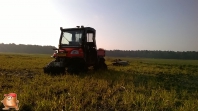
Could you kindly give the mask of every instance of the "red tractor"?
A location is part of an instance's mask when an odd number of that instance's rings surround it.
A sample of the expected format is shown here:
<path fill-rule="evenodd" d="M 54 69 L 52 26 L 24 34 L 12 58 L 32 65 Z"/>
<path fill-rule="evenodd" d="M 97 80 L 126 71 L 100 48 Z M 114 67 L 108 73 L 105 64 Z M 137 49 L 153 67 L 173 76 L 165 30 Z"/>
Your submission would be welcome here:
<path fill-rule="evenodd" d="M 71 28 L 63 29 L 62 27 L 60 28 L 61 32 L 60 38 L 59 41 L 59 45 L 58 49 L 53 49 L 56 51 L 55 52 L 52 57 L 56 58 L 55 59 L 55 60 L 51 62 L 46 66 L 42 69 L 44 69 L 44 73 L 63 73 L 66 71 L 70 73 L 76 73 L 81 72 L 88 71 L 88 67 L 94 66 L 93 67 L 95 70 L 100 69 L 107 69 L 107 65 L 105 63 L 105 58 L 104 60 L 105 54 L 105 50 L 101 48 L 100 47 L 97 51 L 95 36 L 96 38 L 96 31 L 94 28 L 81 26 L 77 26 L 77 28 Z"/>

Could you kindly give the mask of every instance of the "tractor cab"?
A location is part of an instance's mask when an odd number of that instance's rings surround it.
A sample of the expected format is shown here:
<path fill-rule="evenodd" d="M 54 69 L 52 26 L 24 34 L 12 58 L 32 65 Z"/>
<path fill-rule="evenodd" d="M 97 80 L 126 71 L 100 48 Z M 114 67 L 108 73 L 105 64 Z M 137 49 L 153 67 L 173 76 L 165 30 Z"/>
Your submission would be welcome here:
<path fill-rule="evenodd" d="M 97 57 L 97 49 L 96 45 L 95 36 L 96 32 L 94 28 L 89 27 L 85 27 L 81 26 L 82 27 L 77 26 L 77 28 L 75 28 L 63 29 L 61 26 L 61 34 L 59 42 L 59 49 L 60 49 L 58 53 L 62 53 L 61 52 L 61 50 L 67 52 L 67 57 L 80 57 L 85 59 L 88 64 L 95 64 Z M 62 54 L 58 54 L 60 55 Z"/>
<path fill-rule="evenodd" d="M 77 28 L 63 29 L 61 26 L 60 30 L 61 28 L 61 34 L 59 42 L 59 48 L 65 48 L 78 47 L 82 47 L 86 45 L 94 47 L 96 47 L 95 38 L 95 31 L 96 33 L 95 29 L 88 27 L 84 27 L 82 25 L 80 29 L 79 27 Z"/>

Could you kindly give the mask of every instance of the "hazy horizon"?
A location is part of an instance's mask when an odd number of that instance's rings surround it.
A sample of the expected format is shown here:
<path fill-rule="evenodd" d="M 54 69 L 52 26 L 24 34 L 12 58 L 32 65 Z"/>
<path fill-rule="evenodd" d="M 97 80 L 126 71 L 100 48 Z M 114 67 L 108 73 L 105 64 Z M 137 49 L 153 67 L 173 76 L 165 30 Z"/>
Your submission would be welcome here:
<path fill-rule="evenodd" d="M 6 45 L 4 44 L 9 45 L 13 44 L 18 45 L 22 45 L 29 46 L 27 45 L 35 46 L 33 45 L 39 46 L 46 47 L 44 46 L 49 46 L 59 48 L 57 46 L 49 45 L 45 45 L 31 44 L 23 44 L 9 43 L 0 43 L 1 44 L 2 44 Z M 180 51 L 166 50 L 151 50 L 143 49 L 138 51 L 166 51 L 180 52 L 191 52 L 191 51 Z M 104 50 L 111 51 L 117 51 L 115 50 L 122 51 L 137 51 L 139 50 L 137 49 L 132 50 L 128 49 L 130 50 L 120 49 L 106 49 Z M 195 51 L 195 52 L 198 52 L 198 51 Z M 193 53 L 194 51 L 192 51 Z M 5 47 L 4 46 L 4 48 L 5 48 Z M 52 50 L 53 50 L 53 49 L 52 48 Z"/>
<path fill-rule="evenodd" d="M 86 27 L 92 27 L 96 29 L 96 34 L 97 48 L 103 48 L 107 50 L 112 50 L 116 49 L 121 50 L 141 50 L 184 51 L 198 51 L 198 1 L 196 0 L 146 0 L 127 0 L 123 1 L 119 0 L 107 0 L 109 1 L 102 0 L 98 1 L 88 0 L 41 0 L 43 1 L 35 0 L 0 0 L 0 11 L 1 15 L 0 22 L 0 43 L 30 44 L 35 45 L 49 45 L 57 47 L 60 35 L 60 27 L 67 28 L 75 27 L 79 25 L 83 25 Z"/>

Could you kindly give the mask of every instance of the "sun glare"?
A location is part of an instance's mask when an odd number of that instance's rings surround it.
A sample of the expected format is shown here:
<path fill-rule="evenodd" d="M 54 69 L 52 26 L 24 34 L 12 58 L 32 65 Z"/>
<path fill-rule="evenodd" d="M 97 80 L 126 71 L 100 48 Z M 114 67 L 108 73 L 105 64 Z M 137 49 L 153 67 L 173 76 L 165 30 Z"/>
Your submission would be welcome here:
<path fill-rule="evenodd" d="M 28 44 L 49 45 L 57 45 L 58 43 L 57 37 L 58 39 L 59 37 L 59 28 L 61 24 L 62 19 L 60 14 L 54 8 L 54 7 L 51 2 L 46 2 L 35 0 L 37 1 L 24 1 L 26 0 L 18 1 L 9 1 L 9 0 L 0 3 L 0 11 L 1 15 L 0 22 L 0 43 L 9 43 L 24 44 Z"/>

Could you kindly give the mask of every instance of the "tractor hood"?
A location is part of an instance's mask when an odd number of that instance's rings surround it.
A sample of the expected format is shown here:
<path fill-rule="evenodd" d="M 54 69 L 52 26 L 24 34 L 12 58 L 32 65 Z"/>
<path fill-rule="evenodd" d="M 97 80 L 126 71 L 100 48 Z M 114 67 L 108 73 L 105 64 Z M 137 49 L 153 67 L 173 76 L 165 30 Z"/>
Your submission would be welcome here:
<path fill-rule="evenodd" d="M 56 49 L 56 51 L 54 53 L 51 57 L 55 58 L 58 57 L 83 57 L 84 55 L 82 48 L 62 48 L 60 49 Z"/>

